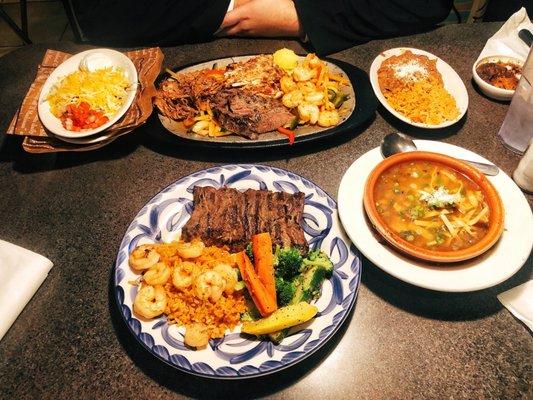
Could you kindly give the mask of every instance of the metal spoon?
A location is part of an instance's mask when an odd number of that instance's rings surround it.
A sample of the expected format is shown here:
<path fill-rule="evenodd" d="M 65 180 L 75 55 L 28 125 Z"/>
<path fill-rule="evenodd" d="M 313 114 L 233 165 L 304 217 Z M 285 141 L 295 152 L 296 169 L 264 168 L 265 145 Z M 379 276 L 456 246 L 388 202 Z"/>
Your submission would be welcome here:
<path fill-rule="evenodd" d="M 401 133 L 392 133 L 386 135 L 381 142 L 380 146 L 383 157 L 386 158 L 398 153 L 412 151 L 416 151 L 417 149 L 416 145 L 410 137 Z M 465 160 L 460 160 L 473 166 L 478 169 L 486 175 L 493 176 L 497 175 L 499 171 L 498 167 L 492 164 L 482 163 Z"/>

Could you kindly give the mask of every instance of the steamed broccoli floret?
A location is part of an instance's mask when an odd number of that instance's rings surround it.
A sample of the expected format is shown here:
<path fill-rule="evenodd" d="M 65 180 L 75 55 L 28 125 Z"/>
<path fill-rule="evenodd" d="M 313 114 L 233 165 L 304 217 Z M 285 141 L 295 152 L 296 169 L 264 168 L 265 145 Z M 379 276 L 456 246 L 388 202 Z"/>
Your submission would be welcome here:
<path fill-rule="evenodd" d="M 295 276 L 299 274 L 302 263 L 302 258 L 297 248 L 287 248 L 283 249 L 277 248 L 275 254 L 275 273 L 276 277 L 280 277 L 287 281 L 291 281 Z"/>
<path fill-rule="evenodd" d="M 291 300 L 291 304 L 296 304 L 303 301 L 310 302 L 317 299 L 320 295 L 322 284 L 326 277 L 326 269 L 320 266 L 313 265 L 307 268 L 298 278 L 295 283 L 296 289 L 295 294 Z"/>
<path fill-rule="evenodd" d="M 254 260 L 252 244 L 250 241 L 246 247 L 245 252 L 248 257 L 250 260 L 252 264 L 254 264 Z"/>
<path fill-rule="evenodd" d="M 299 274 L 291 281 L 295 289 L 292 297 L 288 304 L 295 304 L 304 301 L 309 303 L 317 299 L 320 295 L 323 282 L 327 277 L 331 277 L 333 270 L 333 264 L 325 253 L 319 250 L 315 250 L 308 253 L 307 257 L 302 260 Z M 289 329 L 282 330 L 269 335 L 270 339 L 275 343 L 279 343 L 287 336 Z M 276 286 L 278 286 L 277 280 L 276 278 Z"/>
<path fill-rule="evenodd" d="M 303 301 L 310 303 L 318 298 L 320 295 L 323 282 L 326 278 L 331 276 L 333 271 L 333 265 L 326 254 L 318 250 L 309 252 L 306 258 L 302 262 L 301 272 L 293 281 L 295 289 L 294 294 L 288 304 L 296 304 Z M 270 339 L 275 343 L 279 343 L 287 336 L 289 329 L 282 330 L 269 335 Z"/>
<path fill-rule="evenodd" d="M 277 303 L 280 308 L 288 304 L 292 299 L 296 290 L 296 288 L 293 282 L 284 280 L 283 278 L 277 277 L 275 280 L 277 299 Z"/>
<path fill-rule="evenodd" d="M 246 321 L 255 321 L 262 318 L 253 301 L 248 293 L 245 293 L 244 298 L 244 299 L 246 306 L 246 310 L 245 312 L 241 314 L 241 321 L 245 322 Z"/>
<path fill-rule="evenodd" d="M 319 297 L 324 279 L 331 277 L 333 270 L 333 264 L 327 255 L 323 252 L 319 250 L 315 250 L 309 252 L 306 258 L 302 262 L 302 272 L 295 282 L 296 290 L 291 303 L 295 304 L 302 301 L 310 302 Z"/>
<path fill-rule="evenodd" d="M 323 251 L 319 250 L 315 250 L 309 252 L 307 256 L 302 262 L 303 268 L 307 268 L 311 266 L 317 266 L 323 268 L 325 271 L 325 277 L 329 278 L 333 271 L 333 264 L 327 255 Z"/>

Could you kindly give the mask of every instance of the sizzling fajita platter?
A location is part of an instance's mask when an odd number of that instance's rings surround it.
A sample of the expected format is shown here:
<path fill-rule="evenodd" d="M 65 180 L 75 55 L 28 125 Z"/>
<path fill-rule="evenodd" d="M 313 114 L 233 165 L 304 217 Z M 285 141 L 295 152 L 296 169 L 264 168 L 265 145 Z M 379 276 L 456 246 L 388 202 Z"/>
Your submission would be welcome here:
<path fill-rule="evenodd" d="M 287 49 L 282 49 L 270 54 L 233 57 L 208 61 L 175 71 L 167 69 L 157 81 L 158 93 L 154 101 L 161 122 L 164 128 L 178 139 L 209 147 L 268 147 L 306 141 L 342 133 L 361 124 L 371 117 L 376 107 L 376 102 L 366 73 L 351 65 L 335 60 L 321 60 L 314 54 L 299 56 Z"/>

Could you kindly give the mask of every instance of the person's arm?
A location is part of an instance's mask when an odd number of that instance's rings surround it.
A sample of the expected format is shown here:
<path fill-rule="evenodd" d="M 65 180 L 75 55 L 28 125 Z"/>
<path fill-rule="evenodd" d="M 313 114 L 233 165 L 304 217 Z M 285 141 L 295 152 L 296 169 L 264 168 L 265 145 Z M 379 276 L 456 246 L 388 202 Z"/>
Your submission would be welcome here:
<path fill-rule="evenodd" d="M 337 51 L 377 38 L 407 34 L 431 27 L 442 21 L 448 16 L 453 4 L 453 0 L 294 0 L 302 31 L 306 34 L 313 46 L 319 54 L 325 54 Z"/>
<path fill-rule="evenodd" d="M 132 46 L 153 44 L 158 45 L 168 45 L 209 40 L 219 27 L 229 6 L 230 0 L 154 0 L 150 1 L 104 0 L 72 0 L 75 14 L 84 35 L 90 42 L 108 45 L 115 45 Z"/>
<path fill-rule="evenodd" d="M 216 35 L 223 36 L 250 36 L 273 37 L 288 36 L 286 37 L 299 36 L 301 32 L 300 25 L 293 0 L 237 0 L 234 9 L 226 14 L 219 31 Z"/>

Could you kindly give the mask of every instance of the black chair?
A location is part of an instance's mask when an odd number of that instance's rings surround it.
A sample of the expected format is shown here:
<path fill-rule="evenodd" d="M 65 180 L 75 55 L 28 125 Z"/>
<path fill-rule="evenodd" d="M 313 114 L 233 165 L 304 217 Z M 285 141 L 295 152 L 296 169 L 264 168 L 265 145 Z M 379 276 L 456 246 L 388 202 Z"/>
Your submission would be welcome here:
<path fill-rule="evenodd" d="M 27 0 L 20 0 L 20 8 L 21 26 L 19 27 L 4 10 L 0 3 L 0 16 L 12 29 L 27 45 L 32 43 L 30 39 L 28 34 L 27 17 Z"/>
<path fill-rule="evenodd" d="M 85 42 L 86 40 L 82 32 L 75 14 L 75 11 L 71 0 L 62 0 L 63 5 L 71 28 L 75 38 L 76 42 L 80 43 L 81 42 Z"/>

